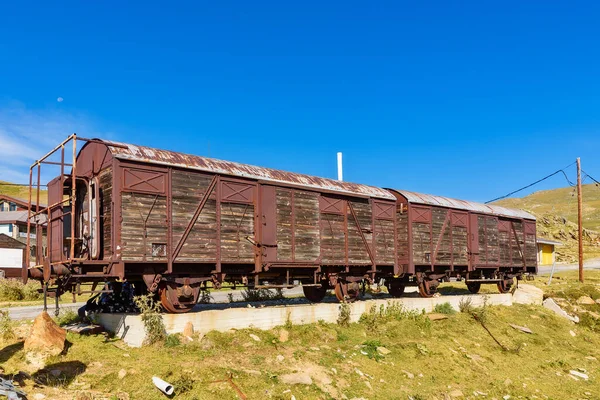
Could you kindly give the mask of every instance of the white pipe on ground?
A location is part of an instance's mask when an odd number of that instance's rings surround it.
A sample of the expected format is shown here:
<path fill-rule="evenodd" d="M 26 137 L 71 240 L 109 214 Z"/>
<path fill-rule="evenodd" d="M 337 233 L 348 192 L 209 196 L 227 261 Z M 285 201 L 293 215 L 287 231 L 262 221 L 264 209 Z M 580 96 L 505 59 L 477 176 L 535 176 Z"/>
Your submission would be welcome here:
<path fill-rule="evenodd" d="M 337 163 L 338 179 L 339 181 L 343 181 L 343 177 L 342 158 L 342 152 L 338 152 L 337 155 Z"/>
<path fill-rule="evenodd" d="M 152 380 L 155 386 L 164 393 L 169 396 L 170 396 L 174 393 L 174 389 L 172 385 L 157 377 L 152 377 Z"/>

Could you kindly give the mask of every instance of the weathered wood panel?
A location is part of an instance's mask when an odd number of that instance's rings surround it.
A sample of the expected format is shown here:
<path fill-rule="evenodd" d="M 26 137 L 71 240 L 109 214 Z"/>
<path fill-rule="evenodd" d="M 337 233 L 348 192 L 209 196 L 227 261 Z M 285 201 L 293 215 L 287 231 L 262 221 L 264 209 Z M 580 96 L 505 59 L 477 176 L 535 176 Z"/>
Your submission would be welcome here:
<path fill-rule="evenodd" d="M 276 226 L 277 248 L 277 259 L 280 261 L 293 261 L 292 248 L 293 239 L 292 222 L 292 191 L 284 189 L 278 188 L 276 190 Z"/>
<path fill-rule="evenodd" d="M 351 204 L 356 215 L 356 220 L 353 216 L 349 207 L 347 207 L 348 235 L 348 260 L 349 264 L 370 264 L 371 260 L 366 246 L 370 246 L 372 242 L 372 217 L 370 205 L 366 202 L 352 201 Z M 362 238 L 359 229 L 361 230 L 365 237 L 367 244 Z"/>
<path fill-rule="evenodd" d="M 511 223 L 514 227 L 514 232 L 512 228 L 510 232 L 511 238 L 512 260 L 513 266 L 521 266 L 523 265 L 521 249 L 525 250 L 524 249 L 523 224 L 519 221 L 515 221 Z M 518 244 L 515 238 L 515 230 L 518 241 Z"/>
<path fill-rule="evenodd" d="M 409 263 L 409 246 L 408 213 L 399 210 L 396 212 L 397 234 L 397 245 L 398 259 L 399 263 L 404 264 Z"/>
<path fill-rule="evenodd" d="M 189 171 L 173 170 L 171 175 L 172 201 L 172 221 L 173 249 L 177 246 L 207 190 L 213 177 L 209 175 Z M 216 262 L 216 210 L 215 189 L 213 189 L 208 200 L 183 245 L 175 261 L 196 262 Z"/>
<path fill-rule="evenodd" d="M 344 215 L 321 213 L 321 253 L 322 263 L 327 264 L 335 264 L 342 265 L 346 263 L 345 248 L 345 241 L 346 237 L 345 228 Z"/>
<path fill-rule="evenodd" d="M 491 217 L 487 216 L 486 219 L 486 226 L 487 248 L 487 260 L 488 264 L 493 265 L 498 264 L 500 255 L 499 241 L 498 220 L 496 217 Z"/>
<path fill-rule="evenodd" d="M 395 262 L 394 227 L 394 221 L 392 220 L 375 219 L 375 240 L 376 252 L 375 250 L 377 264 L 386 264 L 393 265 Z"/>
<path fill-rule="evenodd" d="M 435 260 L 433 260 L 436 265 L 450 265 L 452 258 L 451 248 L 452 242 L 451 232 L 452 232 L 450 219 L 451 213 L 449 209 L 436 208 L 432 208 L 432 227 L 433 251 L 436 256 Z M 435 253 L 437 248 L 437 254 Z"/>
<path fill-rule="evenodd" d="M 294 212 L 295 216 L 294 225 L 295 230 L 294 235 L 295 246 L 294 247 L 294 261 L 314 261 L 318 259 L 320 254 L 319 206 L 319 194 L 317 193 L 295 190 L 293 194 L 294 198 Z"/>
<path fill-rule="evenodd" d="M 249 204 L 221 203 L 221 225 L 220 229 L 221 241 L 221 260 L 224 262 L 254 263 L 254 245 L 246 238 L 249 237 L 254 240 L 254 209 L 253 205 Z"/>
<path fill-rule="evenodd" d="M 101 172 L 98 177 L 100 199 L 99 197 L 100 204 L 99 208 L 101 211 L 100 236 L 102 240 L 102 245 L 103 258 L 108 260 L 112 255 L 112 223 L 113 219 L 112 210 L 112 167 L 110 167 Z"/>
<path fill-rule="evenodd" d="M 452 243 L 453 261 L 453 265 L 468 265 L 468 231 L 466 226 L 452 226 Z"/>
<path fill-rule="evenodd" d="M 413 261 L 415 265 L 426 265 L 431 263 L 431 241 L 432 237 L 431 232 L 431 227 L 429 223 L 417 222 L 412 222 L 412 241 Z"/>
<path fill-rule="evenodd" d="M 152 194 L 130 193 L 122 193 L 122 215 L 123 221 L 121 227 L 122 259 L 126 261 L 166 261 L 167 227 L 166 223 L 167 217 L 166 197 Z"/>

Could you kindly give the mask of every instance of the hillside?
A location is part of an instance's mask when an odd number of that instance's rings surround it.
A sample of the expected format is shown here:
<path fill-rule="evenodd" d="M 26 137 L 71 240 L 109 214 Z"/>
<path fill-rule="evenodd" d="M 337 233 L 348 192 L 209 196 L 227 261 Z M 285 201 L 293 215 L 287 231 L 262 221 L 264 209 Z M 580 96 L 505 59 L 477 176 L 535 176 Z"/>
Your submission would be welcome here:
<path fill-rule="evenodd" d="M 21 199 L 27 201 L 29 196 L 29 190 L 28 186 L 16 186 L 9 182 L 4 181 L 0 181 L 0 193 L 5 195 Z M 47 204 L 47 190 L 40 190 L 40 204 Z M 32 200 L 35 202 L 35 188 L 34 188 Z"/>
<path fill-rule="evenodd" d="M 513 198 L 501 200 L 494 203 L 506 207 L 523 209 L 533 214 L 538 218 L 537 227 L 539 237 L 561 241 L 564 245 L 557 247 L 557 261 L 574 262 L 577 258 L 577 197 L 576 188 L 572 187 L 540 191 L 522 198 Z M 584 237 L 584 257 L 588 259 L 600 256 L 600 187 L 594 184 L 583 185 L 583 215 Z"/>

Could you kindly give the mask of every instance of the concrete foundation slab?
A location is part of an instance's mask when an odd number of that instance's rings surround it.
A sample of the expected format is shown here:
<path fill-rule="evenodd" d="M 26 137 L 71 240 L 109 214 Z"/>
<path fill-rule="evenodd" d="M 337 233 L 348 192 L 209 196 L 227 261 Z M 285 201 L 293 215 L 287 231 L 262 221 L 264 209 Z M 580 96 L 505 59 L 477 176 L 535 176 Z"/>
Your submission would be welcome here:
<path fill-rule="evenodd" d="M 336 323 L 340 310 L 340 303 L 332 303 L 282 305 L 265 307 L 248 307 L 248 303 L 240 303 L 205 305 L 199 310 L 184 314 L 164 314 L 163 319 L 168 334 L 182 333 L 187 323 L 192 322 L 195 333 L 206 333 L 213 330 L 224 332 L 233 329 L 243 329 L 252 328 L 265 330 L 284 325 L 288 320 L 293 324 L 306 324 L 315 323 L 321 320 L 328 323 Z M 407 310 L 423 310 L 431 313 L 437 304 L 450 303 L 454 309 L 458 310 L 460 301 L 471 299 L 472 306 L 482 306 L 486 300 L 488 305 L 500 305 L 511 306 L 513 302 L 511 294 L 493 294 L 485 295 L 444 296 L 435 298 L 392 298 L 358 301 L 350 305 L 350 318 L 352 322 L 358 321 L 361 315 L 373 307 L 387 306 L 391 303 L 400 304 Z M 142 345 L 145 335 L 144 327 L 140 316 L 135 314 L 98 314 L 98 321 L 106 330 L 113 333 L 131 346 L 138 347 Z"/>

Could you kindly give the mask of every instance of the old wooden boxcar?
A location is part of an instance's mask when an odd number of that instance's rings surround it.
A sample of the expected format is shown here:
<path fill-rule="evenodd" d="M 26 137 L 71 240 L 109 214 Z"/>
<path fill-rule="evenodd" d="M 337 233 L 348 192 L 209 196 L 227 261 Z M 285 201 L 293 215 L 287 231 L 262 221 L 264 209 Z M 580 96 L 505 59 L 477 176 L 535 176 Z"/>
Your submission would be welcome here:
<path fill-rule="evenodd" d="M 525 212 L 403 191 L 390 190 L 144 147 L 95 139 L 81 139 L 74 135 L 67 140 L 86 142 L 71 164 L 64 164 L 65 141 L 54 150 L 62 153 L 61 163 L 47 161 L 51 153 L 32 165 L 31 173 L 45 163 L 60 164 L 61 175 L 49 183 L 49 248 L 42 264 L 24 271 L 24 275 L 39 279 L 60 293 L 66 290 L 80 292 L 80 284 L 86 282 L 129 281 L 158 294 L 165 309 L 172 312 L 187 312 L 197 301 L 200 290 L 210 282 L 216 288 L 226 281 L 257 288 L 289 287 L 301 283 L 307 298 L 319 302 L 331 287 L 340 300 L 352 301 L 359 296 L 359 283 L 385 283 L 392 295 L 401 295 L 406 285 L 419 285 L 421 296 L 432 296 L 439 281 L 453 276 L 466 279 L 470 290 L 477 291 L 481 283 L 497 283 L 501 291 L 506 291 L 514 278 L 536 270 L 535 219 Z M 71 173 L 65 173 L 65 166 L 71 166 Z"/>

